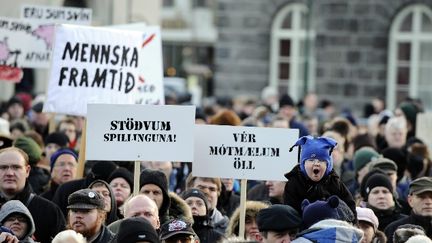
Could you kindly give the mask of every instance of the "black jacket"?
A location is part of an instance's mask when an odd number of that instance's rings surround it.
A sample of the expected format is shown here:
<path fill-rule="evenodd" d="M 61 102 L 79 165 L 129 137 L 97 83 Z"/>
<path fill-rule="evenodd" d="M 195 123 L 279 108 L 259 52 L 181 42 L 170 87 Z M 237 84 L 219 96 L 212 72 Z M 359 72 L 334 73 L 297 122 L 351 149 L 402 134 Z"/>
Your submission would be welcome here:
<path fill-rule="evenodd" d="M 306 177 L 300 170 L 300 165 L 297 165 L 289 172 L 284 175 L 288 180 L 285 186 L 284 195 L 284 203 L 291 206 L 298 211 L 301 216 L 302 214 L 301 204 L 304 199 L 308 199 L 310 202 L 314 202 L 318 200 L 327 200 L 330 196 L 335 195 L 339 197 L 343 201 L 344 201 L 351 210 L 357 219 L 356 206 L 353 197 L 334 170 L 332 170 L 328 175 L 323 177 L 319 182 L 315 182 Z"/>
<path fill-rule="evenodd" d="M 403 218 L 408 217 L 404 214 L 402 214 L 398 205 L 390 209 L 386 210 L 381 210 L 369 205 L 367 207 L 373 210 L 379 221 L 379 223 L 378 230 L 383 231 L 391 223 Z"/>
<path fill-rule="evenodd" d="M 214 229 L 214 228 L 209 222 L 209 217 L 207 216 L 193 216 L 194 223 L 193 223 L 192 227 L 195 232 L 199 238 L 201 243 L 209 243 L 220 242 L 221 239 L 224 239 L 224 235 L 218 231 Z"/>
<path fill-rule="evenodd" d="M 53 203 L 31 192 L 30 186 L 27 182 L 23 190 L 19 193 L 13 198 L 10 200 L 18 200 L 22 202 L 29 210 L 33 218 L 35 225 L 36 230 L 34 234 L 35 240 L 44 243 L 49 243 L 54 236 L 65 228 L 65 219 L 59 208 Z"/>
<path fill-rule="evenodd" d="M 101 233 L 99 235 L 95 240 L 91 241 L 91 243 L 109 243 L 114 242 L 115 234 L 110 231 L 105 225 L 102 225 Z"/>
<path fill-rule="evenodd" d="M 413 213 L 411 213 L 411 215 L 407 217 L 398 220 L 390 224 L 386 227 L 384 232 L 386 236 L 388 241 L 386 242 L 391 243 L 393 242 L 393 235 L 399 225 L 410 224 L 418 225 L 423 227 L 427 236 L 432 239 L 432 217 L 429 217 L 417 215 Z"/>
<path fill-rule="evenodd" d="M 240 202 L 240 197 L 237 195 L 232 191 L 226 191 L 222 185 L 223 188 L 221 193 L 218 199 L 217 207 L 220 212 L 228 217 L 230 217 L 236 208 L 239 206 Z"/>
<path fill-rule="evenodd" d="M 44 192 L 51 178 L 50 173 L 49 171 L 43 168 L 36 166 L 31 165 L 31 168 L 29 176 L 27 180 L 31 186 L 33 192 L 38 195 Z"/>
<path fill-rule="evenodd" d="M 51 201 L 53 198 L 59 186 L 58 184 L 51 180 L 51 182 L 49 186 L 48 191 L 47 189 L 44 193 L 40 194 L 40 196 L 46 199 Z"/>

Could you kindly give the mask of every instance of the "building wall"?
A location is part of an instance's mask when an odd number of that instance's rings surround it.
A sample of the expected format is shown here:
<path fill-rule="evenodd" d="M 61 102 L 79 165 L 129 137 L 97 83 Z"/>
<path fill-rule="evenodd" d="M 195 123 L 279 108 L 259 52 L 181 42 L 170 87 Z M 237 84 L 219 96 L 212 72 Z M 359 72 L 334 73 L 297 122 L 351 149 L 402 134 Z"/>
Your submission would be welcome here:
<path fill-rule="evenodd" d="M 217 95 L 224 94 L 232 95 L 243 94 L 259 95 L 262 88 L 268 85 L 269 69 L 271 26 L 272 20 L 279 9 L 286 4 L 297 2 L 306 4 L 311 3 L 312 19 L 312 27 L 316 33 L 315 46 L 316 73 L 315 80 L 316 84 L 315 91 L 323 98 L 327 98 L 338 104 L 343 104 L 355 110 L 360 111 L 369 98 L 377 96 L 385 99 L 386 89 L 386 79 L 388 35 L 393 18 L 403 6 L 413 3 L 423 3 L 432 7 L 432 0 L 411 1 L 407 0 L 385 0 L 375 1 L 353 0 L 348 1 L 343 0 L 298 1 L 282 0 L 220 0 L 216 14 L 219 33 L 218 41 L 215 46 L 216 60 L 215 91 Z"/>

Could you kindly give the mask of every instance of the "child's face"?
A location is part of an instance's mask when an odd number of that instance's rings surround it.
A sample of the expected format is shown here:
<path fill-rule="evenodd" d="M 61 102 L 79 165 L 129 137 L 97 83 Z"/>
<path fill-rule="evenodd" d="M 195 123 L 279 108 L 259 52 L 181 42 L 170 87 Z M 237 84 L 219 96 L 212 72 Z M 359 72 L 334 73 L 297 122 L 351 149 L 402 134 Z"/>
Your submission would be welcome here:
<path fill-rule="evenodd" d="M 316 159 L 310 159 L 305 161 L 305 170 L 306 172 L 308 177 L 313 181 L 317 182 L 321 180 L 325 174 L 327 167 L 327 162 L 325 161 L 320 160 Z"/>

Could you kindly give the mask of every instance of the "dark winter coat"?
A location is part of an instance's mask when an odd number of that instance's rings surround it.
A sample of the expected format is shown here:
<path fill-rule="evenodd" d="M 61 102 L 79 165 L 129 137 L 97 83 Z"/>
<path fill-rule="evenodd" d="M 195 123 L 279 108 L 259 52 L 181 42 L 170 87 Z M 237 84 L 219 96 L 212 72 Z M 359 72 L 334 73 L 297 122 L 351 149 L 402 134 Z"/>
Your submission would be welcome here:
<path fill-rule="evenodd" d="M 35 194 L 39 195 L 44 192 L 51 178 L 50 173 L 49 171 L 43 168 L 36 166 L 31 165 L 31 168 L 28 179 L 29 184 L 30 183 L 32 190 Z"/>
<path fill-rule="evenodd" d="M 42 197 L 50 201 L 52 201 L 53 198 L 59 186 L 58 184 L 51 180 L 50 186 L 49 186 L 48 190 L 41 194 L 39 195 Z"/>
<path fill-rule="evenodd" d="M 393 235 L 399 225 L 410 224 L 418 225 L 423 227 L 427 236 L 430 238 L 432 237 L 432 217 L 429 217 L 417 215 L 413 213 L 411 213 L 411 215 L 407 217 L 398 220 L 390 224 L 386 227 L 384 232 L 386 235 L 388 242 L 388 243 L 392 243 L 393 241 Z"/>
<path fill-rule="evenodd" d="M 379 225 L 378 230 L 383 231 L 391 223 L 403 218 L 407 217 L 406 215 L 402 214 L 398 206 L 392 208 L 387 210 L 381 210 L 376 208 L 369 205 L 367 205 L 367 207 L 373 210 L 379 221 Z"/>
<path fill-rule="evenodd" d="M 12 200 L 18 200 L 22 202 L 29 210 L 33 218 L 35 225 L 36 230 L 34 234 L 36 241 L 43 243 L 49 243 L 54 236 L 65 228 L 65 219 L 58 206 L 51 202 L 31 192 L 30 186 L 27 182 L 23 190 L 15 196 Z M 6 201 L 4 197 L 1 200 Z"/>
<path fill-rule="evenodd" d="M 355 218 L 357 217 L 355 201 L 354 201 L 353 197 L 344 184 L 343 184 L 334 170 L 330 171 L 329 175 L 324 176 L 318 183 L 311 180 L 301 172 L 300 165 L 297 165 L 289 172 L 285 176 L 288 180 L 285 186 L 284 195 L 284 203 L 291 206 L 298 211 L 301 216 L 302 214 L 301 204 L 304 199 L 308 199 L 310 202 L 314 202 L 318 200 L 327 200 L 330 196 L 335 195 L 339 197 L 343 201 L 344 201 L 354 214 Z"/>
<path fill-rule="evenodd" d="M 240 197 L 237 195 L 232 191 L 227 191 L 223 189 L 218 199 L 218 203 L 217 207 L 220 212 L 228 217 L 230 217 L 236 208 L 239 206 L 240 202 Z"/>
<path fill-rule="evenodd" d="M 95 240 L 91 241 L 91 243 L 109 243 L 114 242 L 115 236 L 115 234 L 110 231 L 105 225 L 102 225 L 101 233 L 99 235 Z"/>
<path fill-rule="evenodd" d="M 193 216 L 194 222 L 192 226 L 193 229 L 198 236 L 200 240 L 200 243 L 208 243 L 221 242 L 219 241 L 225 238 L 223 234 L 218 231 L 214 229 L 214 227 L 210 224 L 208 216 Z"/>

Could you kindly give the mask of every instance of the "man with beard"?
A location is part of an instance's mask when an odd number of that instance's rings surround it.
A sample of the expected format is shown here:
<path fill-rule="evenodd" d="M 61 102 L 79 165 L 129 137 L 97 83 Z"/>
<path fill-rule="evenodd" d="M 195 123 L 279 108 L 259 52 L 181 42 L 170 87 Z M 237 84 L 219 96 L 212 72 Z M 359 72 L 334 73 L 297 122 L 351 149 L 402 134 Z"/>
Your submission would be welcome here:
<path fill-rule="evenodd" d="M 96 191 L 89 189 L 81 189 L 71 194 L 68 198 L 68 218 L 67 227 L 83 235 L 89 243 L 109 243 L 113 241 L 115 235 L 103 224 L 106 217 L 105 205 L 104 200 Z"/>

